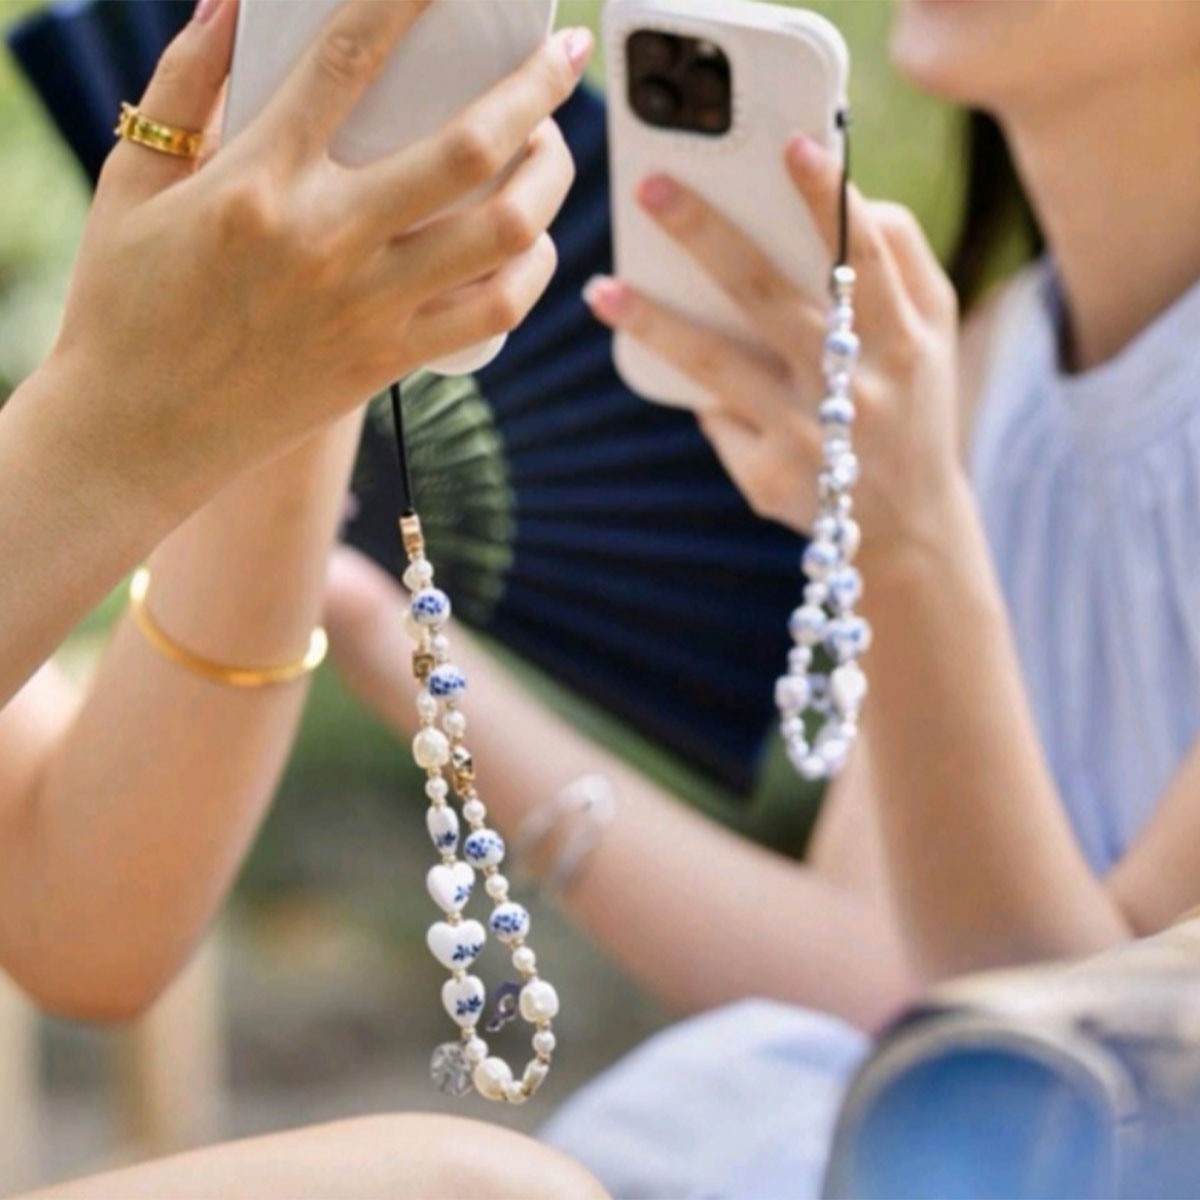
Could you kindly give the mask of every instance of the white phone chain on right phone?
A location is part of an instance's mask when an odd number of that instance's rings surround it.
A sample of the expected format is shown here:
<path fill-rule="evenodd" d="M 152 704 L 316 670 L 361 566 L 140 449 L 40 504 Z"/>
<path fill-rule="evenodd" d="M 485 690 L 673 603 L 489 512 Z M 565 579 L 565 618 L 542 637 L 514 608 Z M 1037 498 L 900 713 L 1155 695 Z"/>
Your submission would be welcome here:
<path fill-rule="evenodd" d="M 826 390 L 818 411 L 823 443 L 823 465 L 818 478 L 818 511 L 801 565 L 806 581 L 802 603 L 791 615 L 788 628 L 795 644 L 788 656 L 788 670 L 776 683 L 776 699 L 786 751 L 795 769 L 807 780 L 832 778 L 844 767 L 857 736 L 861 706 L 867 691 L 867 678 L 858 661 L 871 643 L 871 625 L 854 610 L 864 590 L 861 572 L 852 564 L 860 543 L 860 529 L 853 515 L 852 489 L 859 476 L 859 464 L 850 439 L 854 420 L 853 377 L 860 344 L 854 329 L 853 295 L 856 277 L 849 263 L 849 114 L 843 107 L 836 118 L 842 135 L 843 167 L 839 203 L 839 233 L 836 260 L 831 275 L 832 302 L 822 361 Z"/>

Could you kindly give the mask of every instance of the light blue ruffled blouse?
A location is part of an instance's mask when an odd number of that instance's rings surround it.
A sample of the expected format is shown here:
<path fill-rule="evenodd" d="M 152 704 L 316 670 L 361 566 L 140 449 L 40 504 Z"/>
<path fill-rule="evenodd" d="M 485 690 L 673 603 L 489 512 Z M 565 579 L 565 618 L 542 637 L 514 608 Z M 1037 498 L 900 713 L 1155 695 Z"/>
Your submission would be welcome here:
<path fill-rule="evenodd" d="M 1107 364 L 1068 377 L 1059 368 L 1060 305 L 1053 272 L 1045 265 L 1021 276 L 1005 299 L 974 433 L 972 473 L 1043 745 L 1079 842 L 1097 872 L 1108 870 L 1141 831 L 1200 728 L 1200 283 L 1193 287 Z M 834 1117 L 849 1074 L 869 1047 L 861 1033 L 825 1015 L 753 999 L 682 1023 L 653 1038 L 572 1098 L 549 1124 L 544 1136 L 591 1167 L 619 1198 L 736 1197 L 740 1200 L 793 1200 L 817 1194 Z"/>

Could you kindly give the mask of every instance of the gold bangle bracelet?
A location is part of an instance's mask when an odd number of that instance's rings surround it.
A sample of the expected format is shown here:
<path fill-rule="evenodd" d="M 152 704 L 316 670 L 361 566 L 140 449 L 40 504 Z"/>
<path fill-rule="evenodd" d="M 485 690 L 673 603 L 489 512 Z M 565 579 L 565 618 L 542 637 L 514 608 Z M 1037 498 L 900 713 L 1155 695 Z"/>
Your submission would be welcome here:
<path fill-rule="evenodd" d="M 167 635 L 150 614 L 147 601 L 151 578 L 150 568 L 141 567 L 133 575 L 130 586 L 130 612 L 137 626 L 148 643 L 165 658 L 209 681 L 239 688 L 256 688 L 288 683 L 312 673 L 325 659 L 328 649 L 326 630 L 319 626 L 314 628 L 307 651 L 301 659 L 282 664 L 262 667 L 248 667 L 223 664 L 194 653 Z"/>

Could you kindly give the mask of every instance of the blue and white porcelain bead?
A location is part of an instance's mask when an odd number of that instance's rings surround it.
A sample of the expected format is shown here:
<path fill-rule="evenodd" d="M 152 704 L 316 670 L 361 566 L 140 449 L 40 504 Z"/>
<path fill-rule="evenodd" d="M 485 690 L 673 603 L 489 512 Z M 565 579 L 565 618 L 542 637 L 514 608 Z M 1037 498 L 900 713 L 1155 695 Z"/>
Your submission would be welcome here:
<path fill-rule="evenodd" d="M 831 574 L 827 580 L 831 604 L 842 613 L 852 608 L 862 596 L 862 577 L 858 569 L 852 566 L 843 566 Z"/>
<path fill-rule="evenodd" d="M 830 696 L 838 713 L 844 716 L 856 716 L 867 693 L 867 678 L 855 661 L 838 666 L 831 674 L 829 682 Z"/>
<path fill-rule="evenodd" d="M 850 329 L 835 329 L 826 335 L 824 346 L 824 365 L 826 373 L 831 374 L 849 369 L 856 361 L 859 351 L 859 339 Z"/>
<path fill-rule="evenodd" d="M 840 557 L 838 549 L 831 541 L 811 541 L 805 550 L 803 557 L 803 569 L 809 578 L 815 580 L 823 580 L 839 565 Z"/>
<path fill-rule="evenodd" d="M 835 542 L 838 534 L 839 524 L 836 517 L 829 513 L 821 513 L 814 519 L 811 532 L 811 540 Z"/>
<path fill-rule="evenodd" d="M 822 608 L 812 604 L 805 604 L 794 609 L 789 620 L 789 632 L 797 646 L 810 647 L 818 644 L 825 638 L 828 619 L 825 612 Z"/>
<path fill-rule="evenodd" d="M 505 843 L 500 834 L 487 828 L 472 831 L 463 841 L 463 856 L 473 867 L 480 868 L 498 865 L 505 857 Z"/>
<path fill-rule="evenodd" d="M 466 689 L 466 677 L 458 667 L 450 663 L 444 663 L 434 668 L 429 674 L 426 685 L 430 694 L 434 697 L 442 700 L 457 696 Z"/>
<path fill-rule="evenodd" d="M 810 691 L 807 678 L 802 676 L 786 675 L 778 678 L 775 685 L 775 702 L 778 709 L 786 713 L 800 713 L 809 705 Z"/>
<path fill-rule="evenodd" d="M 830 624 L 826 645 L 838 662 L 846 662 L 861 655 L 869 648 L 871 636 L 870 627 L 866 619 L 853 615 L 836 618 Z"/>
<path fill-rule="evenodd" d="M 442 998 L 444 1007 L 453 1020 L 463 1028 L 472 1028 L 483 1011 L 486 998 L 486 991 L 482 980 L 472 974 L 459 978 L 452 978 L 443 983 Z"/>
<path fill-rule="evenodd" d="M 448 620 L 451 613 L 451 606 L 448 596 L 440 589 L 429 587 L 421 590 L 412 597 L 411 610 L 414 620 L 420 625 L 426 627 L 436 627 Z"/>
<path fill-rule="evenodd" d="M 528 934 L 530 923 L 529 913 L 522 905 L 511 901 L 497 905 L 490 916 L 488 922 L 489 929 L 502 943 L 509 944 L 523 938 Z"/>
<path fill-rule="evenodd" d="M 426 823 L 428 831 L 435 848 L 442 853 L 456 850 L 459 833 L 459 820 L 455 810 L 444 804 L 431 806 L 427 811 Z"/>
<path fill-rule="evenodd" d="M 856 413 L 854 402 L 845 395 L 832 395 L 822 401 L 818 410 L 818 417 L 822 426 L 828 430 L 835 430 L 843 432 L 849 429 L 855 419 Z"/>

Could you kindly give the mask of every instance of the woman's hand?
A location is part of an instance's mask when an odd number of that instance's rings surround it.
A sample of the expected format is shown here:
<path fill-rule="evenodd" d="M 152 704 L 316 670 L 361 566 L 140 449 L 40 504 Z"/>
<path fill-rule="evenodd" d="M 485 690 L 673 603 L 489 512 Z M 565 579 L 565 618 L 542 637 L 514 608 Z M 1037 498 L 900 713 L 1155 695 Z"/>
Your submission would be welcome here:
<path fill-rule="evenodd" d="M 356 0 L 341 6 L 266 110 L 214 158 L 197 165 L 122 141 L 106 163 L 76 267 L 60 338 L 42 374 L 61 428 L 124 479 L 146 487 L 176 518 L 185 515 L 245 467 L 277 454 L 413 368 L 516 326 L 539 296 L 555 267 L 554 249 L 545 232 L 573 179 L 570 157 L 550 114 L 573 90 L 592 44 L 585 30 L 564 31 L 546 43 L 522 67 L 434 136 L 359 170 L 338 166 L 328 155 L 329 141 L 429 0 Z M 228 69 L 237 6 L 229 0 L 209 0 L 165 53 L 141 105 L 151 118 L 190 129 L 216 124 L 214 113 Z M 497 192 L 449 215 L 437 214 L 498 177 L 515 158 L 518 166 Z"/>
<path fill-rule="evenodd" d="M 758 513 L 804 531 L 814 518 L 822 446 L 816 412 L 824 391 L 821 363 L 827 311 L 786 279 L 763 249 L 697 196 L 669 178 L 654 177 L 642 183 L 638 199 L 645 209 L 733 299 L 762 337 L 761 347 L 751 347 L 692 324 L 617 280 L 595 279 L 585 292 L 593 312 L 603 323 L 626 333 L 703 385 L 713 399 L 695 415 L 734 479 Z M 862 350 L 856 375 L 854 445 L 863 470 L 855 493 L 865 552 L 898 539 L 934 537 L 941 504 L 959 478 L 956 385 L 957 312 L 954 294 L 911 214 L 896 205 L 866 202 L 853 191 L 850 198 L 850 259 L 858 274 L 854 303 Z M 840 165 L 813 140 L 797 135 L 786 148 L 787 167 L 832 255 L 836 243 Z"/>

